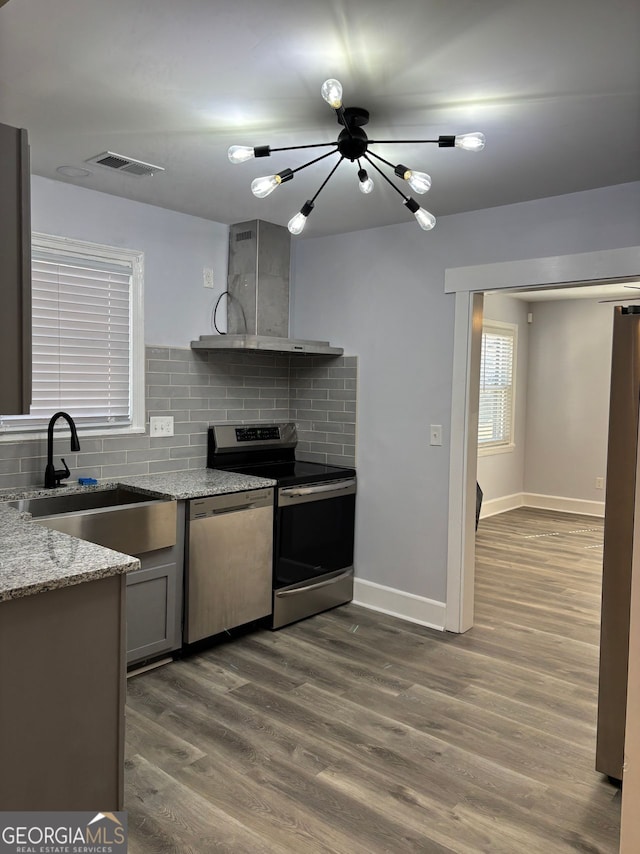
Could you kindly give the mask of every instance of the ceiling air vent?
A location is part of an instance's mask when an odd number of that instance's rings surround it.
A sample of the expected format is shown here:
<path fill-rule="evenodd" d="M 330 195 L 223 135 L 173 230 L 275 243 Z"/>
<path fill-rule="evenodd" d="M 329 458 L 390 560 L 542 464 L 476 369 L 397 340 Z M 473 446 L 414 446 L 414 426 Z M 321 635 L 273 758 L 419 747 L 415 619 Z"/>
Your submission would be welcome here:
<path fill-rule="evenodd" d="M 137 176 L 152 175 L 156 173 L 165 171 L 163 167 L 157 166 L 111 152 L 106 151 L 89 159 L 85 162 L 94 164 L 117 171 Z"/>

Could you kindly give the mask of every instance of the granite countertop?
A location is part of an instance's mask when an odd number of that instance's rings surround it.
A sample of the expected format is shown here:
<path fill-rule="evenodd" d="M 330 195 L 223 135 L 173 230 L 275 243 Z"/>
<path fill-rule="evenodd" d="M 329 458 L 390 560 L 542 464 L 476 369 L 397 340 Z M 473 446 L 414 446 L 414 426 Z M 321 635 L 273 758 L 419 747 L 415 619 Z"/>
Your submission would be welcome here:
<path fill-rule="evenodd" d="M 30 518 L 0 503 L 0 602 L 123 573 L 139 568 L 139 559 L 64 534 L 33 523 Z"/>
<path fill-rule="evenodd" d="M 276 482 L 272 480 L 209 469 L 184 472 L 137 476 L 91 486 L 72 484 L 52 490 L 42 488 L 0 491 L 0 602 L 123 573 L 138 569 L 140 565 L 138 559 L 33 523 L 29 515 L 18 511 L 1 502 L 13 500 L 108 489 L 118 485 L 125 486 L 153 497 L 179 500 L 275 486 Z"/>
<path fill-rule="evenodd" d="M 211 469 L 200 469 L 191 471 L 136 476 L 119 480 L 118 483 L 141 492 L 147 492 L 151 495 L 179 500 L 271 487 L 276 485 L 276 480 Z"/>

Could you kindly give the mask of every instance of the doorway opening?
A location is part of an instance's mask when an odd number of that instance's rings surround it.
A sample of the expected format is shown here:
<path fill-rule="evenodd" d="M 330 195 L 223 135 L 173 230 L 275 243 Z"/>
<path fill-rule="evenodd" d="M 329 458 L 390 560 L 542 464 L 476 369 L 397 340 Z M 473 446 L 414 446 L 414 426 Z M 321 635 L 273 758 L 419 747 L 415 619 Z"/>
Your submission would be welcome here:
<path fill-rule="evenodd" d="M 444 290 L 455 294 L 454 356 L 451 425 L 451 451 L 449 505 L 446 630 L 463 633 L 473 625 L 474 572 L 475 562 L 475 524 L 480 351 L 484 294 L 493 291 L 556 291 L 560 288 L 581 288 L 596 285 L 632 284 L 640 279 L 640 247 L 625 249 L 484 265 L 446 270 Z"/>

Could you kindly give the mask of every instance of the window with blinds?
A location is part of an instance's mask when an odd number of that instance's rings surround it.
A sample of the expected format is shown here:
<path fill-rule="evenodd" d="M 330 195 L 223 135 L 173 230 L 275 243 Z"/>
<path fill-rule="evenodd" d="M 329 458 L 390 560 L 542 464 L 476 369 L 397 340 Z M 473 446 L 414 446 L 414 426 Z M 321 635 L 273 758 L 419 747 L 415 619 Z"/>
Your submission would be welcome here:
<path fill-rule="evenodd" d="M 494 322 L 487 322 L 483 325 L 480 376 L 480 388 L 478 442 L 480 449 L 505 448 L 513 446 L 513 434 L 515 390 L 514 386 L 517 326 Z"/>
<path fill-rule="evenodd" d="M 135 311 L 141 286 L 141 255 L 126 250 L 34 235 L 32 245 L 33 398 L 29 416 L 6 417 L 2 419 L 2 431 L 42 430 L 54 413 L 62 409 L 72 416 L 79 427 L 100 428 L 105 430 L 132 427 L 137 404 L 133 374 L 138 348 L 133 345 L 137 333 Z"/>

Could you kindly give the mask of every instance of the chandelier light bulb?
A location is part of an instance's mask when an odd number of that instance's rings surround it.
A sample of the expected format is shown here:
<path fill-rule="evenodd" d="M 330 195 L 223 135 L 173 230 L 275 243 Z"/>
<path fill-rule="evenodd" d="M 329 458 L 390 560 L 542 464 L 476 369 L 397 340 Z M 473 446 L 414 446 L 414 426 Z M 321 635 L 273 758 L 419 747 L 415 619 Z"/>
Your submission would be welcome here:
<path fill-rule="evenodd" d="M 414 213 L 415 218 L 422 229 L 426 231 L 432 230 L 436 223 L 436 219 L 434 215 L 420 207 Z"/>
<path fill-rule="evenodd" d="M 253 158 L 255 155 L 253 147 L 236 145 L 232 145 L 228 150 L 228 157 L 232 164 L 238 164 Z"/>
<path fill-rule="evenodd" d="M 290 233 L 294 235 L 299 235 L 305 227 L 309 213 L 313 210 L 315 204 L 311 201 L 307 201 L 296 215 L 290 219 L 287 226 Z"/>
<path fill-rule="evenodd" d="M 431 188 L 431 177 L 426 173 L 412 170 L 402 164 L 398 164 L 394 169 L 394 174 L 400 178 L 408 182 L 409 186 L 418 194 L 424 194 Z"/>
<path fill-rule="evenodd" d="M 413 191 L 419 194 L 424 194 L 431 188 L 431 177 L 426 173 L 418 171 L 409 170 L 408 177 L 405 174 L 405 178 Z"/>
<path fill-rule="evenodd" d="M 300 234 L 303 232 L 304 228 L 307 223 L 307 217 L 302 213 L 297 213 L 294 217 L 293 215 L 287 224 L 287 227 L 292 234 Z"/>
<path fill-rule="evenodd" d="M 407 197 L 404 202 L 405 206 L 413 213 L 418 223 L 423 230 L 428 231 L 435 227 L 436 219 L 434 215 L 420 207 L 416 201 L 412 197 Z"/>
<path fill-rule="evenodd" d="M 486 138 L 484 134 L 480 132 L 476 132 L 455 136 L 455 147 L 470 151 L 480 151 L 484 149 L 486 141 Z"/>
<path fill-rule="evenodd" d="M 363 169 L 358 170 L 359 187 L 360 191 L 364 194 L 369 194 L 373 190 L 374 184 L 373 180 L 369 177 L 367 172 Z"/>
<path fill-rule="evenodd" d="M 288 229 L 291 234 L 295 235 L 299 235 L 303 230 L 306 224 L 307 217 L 300 212 L 299 212 L 293 217 L 292 217 L 288 223 Z"/>
<path fill-rule="evenodd" d="M 281 182 L 281 179 L 279 175 L 269 175 L 271 176 L 260 177 L 253 180 L 251 184 L 251 192 L 258 198 L 264 198 L 269 195 L 278 187 Z"/>
<path fill-rule="evenodd" d="M 342 105 L 342 97 L 343 91 L 341 83 L 335 79 L 328 79 L 323 84 L 321 88 L 321 94 L 324 100 L 334 109 L 339 109 Z"/>

